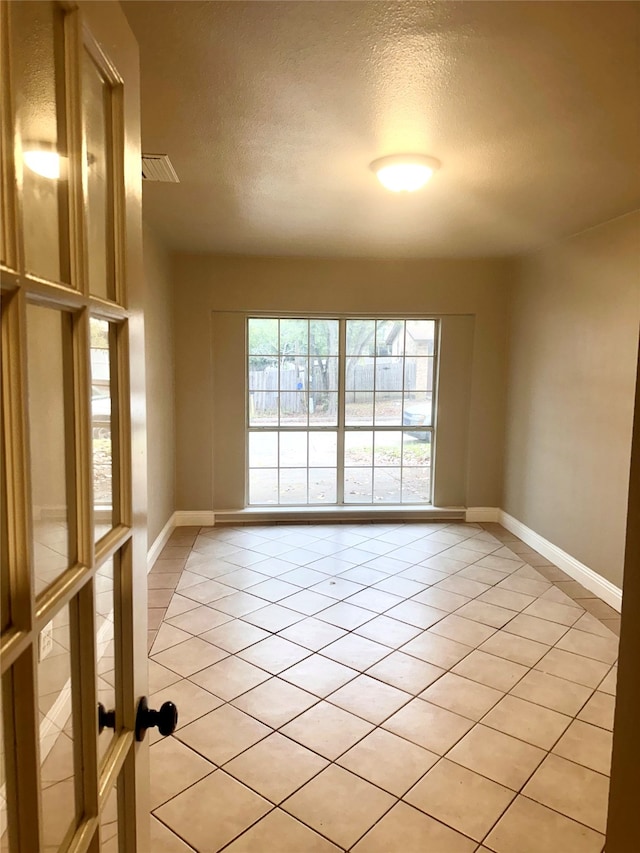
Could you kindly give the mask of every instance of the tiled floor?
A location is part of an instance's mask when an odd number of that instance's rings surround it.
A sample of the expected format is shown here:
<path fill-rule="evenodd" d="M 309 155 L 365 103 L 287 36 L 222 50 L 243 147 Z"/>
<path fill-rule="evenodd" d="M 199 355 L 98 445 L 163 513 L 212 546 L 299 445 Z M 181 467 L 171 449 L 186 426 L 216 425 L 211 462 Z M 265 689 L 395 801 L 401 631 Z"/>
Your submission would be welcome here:
<path fill-rule="evenodd" d="M 150 574 L 150 687 L 152 708 L 171 698 L 180 710 L 180 725 L 173 738 L 151 738 L 152 846 L 154 853 L 225 850 L 234 853 L 473 853 L 601 853 L 604 843 L 617 653 L 617 614 L 498 525 L 438 524 L 335 525 L 178 529 Z"/>

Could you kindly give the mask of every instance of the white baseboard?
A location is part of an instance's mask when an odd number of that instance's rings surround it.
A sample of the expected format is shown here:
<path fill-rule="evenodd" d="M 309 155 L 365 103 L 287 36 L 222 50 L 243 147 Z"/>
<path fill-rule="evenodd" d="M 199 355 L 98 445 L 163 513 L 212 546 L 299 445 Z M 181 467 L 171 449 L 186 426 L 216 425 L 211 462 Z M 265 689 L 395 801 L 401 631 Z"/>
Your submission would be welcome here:
<path fill-rule="evenodd" d="M 215 513 L 212 511 L 177 511 L 174 513 L 175 527 L 188 526 L 215 526 Z"/>
<path fill-rule="evenodd" d="M 157 559 L 160 553 L 169 539 L 176 525 L 175 516 L 175 511 L 169 518 L 167 522 L 148 550 L 147 559 L 147 573 L 151 570 Z"/>
<path fill-rule="evenodd" d="M 621 612 L 622 598 L 622 590 L 590 568 L 504 511 L 500 509 L 498 522 L 503 526 L 537 551 L 579 583 L 604 601 L 617 611 Z"/>
<path fill-rule="evenodd" d="M 468 522 L 499 522 L 501 510 L 497 507 L 470 507 L 466 509 L 465 520 Z"/>

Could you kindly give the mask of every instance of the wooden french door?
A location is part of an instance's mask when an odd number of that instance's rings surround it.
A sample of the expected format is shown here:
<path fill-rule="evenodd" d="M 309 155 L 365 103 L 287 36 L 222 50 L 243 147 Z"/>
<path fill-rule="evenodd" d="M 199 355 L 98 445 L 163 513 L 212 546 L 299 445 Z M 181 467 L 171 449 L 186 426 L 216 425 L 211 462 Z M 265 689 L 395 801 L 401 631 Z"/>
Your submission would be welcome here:
<path fill-rule="evenodd" d="M 17 853 L 44 851 L 149 851 L 147 802 L 148 752 L 135 738 L 136 706 L 146 691 L 146 587 L 144 369 L 142 304 L 141 183 L 138 50 L 122 11 L 116 2 L 19 2 L 1 3 L 2 195 L 0 243 L 2 314 L 1 630 L 0 849 Z M 98 702 L 108 713 L 98 720 Z"/>

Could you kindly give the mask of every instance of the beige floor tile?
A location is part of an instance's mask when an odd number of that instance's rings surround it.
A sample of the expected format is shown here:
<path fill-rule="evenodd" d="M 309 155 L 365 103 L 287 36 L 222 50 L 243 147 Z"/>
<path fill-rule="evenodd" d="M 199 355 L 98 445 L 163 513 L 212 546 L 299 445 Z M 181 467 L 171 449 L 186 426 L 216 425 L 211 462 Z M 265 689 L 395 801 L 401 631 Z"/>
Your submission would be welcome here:
<path fill-rule="evenodd" d="M 349 603 L 372 611 L 379 614 L 382 613 L 399 604 L 404 600 L 400 597 L 377 589 L 369 588 L 361 591 L 352 596 L 348 599 Z"/>
<path fill-rule="evenodd" d="M 447 753 L 447 758 L 494 781 L 517 791 L 523 786 L 547 754 L 544 750 L 500 732 L 478 724 Z"/>
<path fill-rule="evenodd" d="M 274 733 L 226 764 L 224 770 L 275 804 L 279 803 L 308 781 L 328 765 L 328 761 L 297 743 L 278 733 Z"/>
<path fill-rule="evenodd" d="M 271 804 L 222 771 L 218 770 L 189 788 L 157 810 L 158 817 L 197 850 L 214 852 L 219 850 L 272 808 Z"/>
<path fill-rule="evenodd" d="M 327 579 L 328 576 L 321 572 L 304 567 L 305 568 L 294 568 L 290 571 L 278 576 L 281 581 L 293 584 L 306 590 L 310 587 Z"/>
<path fill-rule="evenodd" d="M 523 611 L 524 615 L 529 615 L 534 616 L 564 625 L 571 626 L 579 619 L 583 612 L 581 608 L 556 603 L 538 598 Z"/>
<path fill-rule="evenodd" d="M 319 583 L 311 587 L 310 590 L 337 600 L 342 600 L 352 596 L 366 588 L 362 585 L 346 580 L 343 577 L 327 577 Z"/>
<path fill-rule="evenodd" d="M 150 817 L 150 840 L 153 853 L 193 853 L 193 849 L 185 843 L 174 833 L 152 815 Z"/>
<path fill-rule="evenodd" d="M 399 689 L 415 695 L 419 693 L 443 674 L 443 669 L 399 651 L 395 651 L 368 670 L 367 674 L 388 684 Z"/>
<path fill-rule="evenodd" d="M 476 565 L 483 566 L 507 573 L 511 573 L 515 571 L 524 564 L 524 559 L 520 559 L 519 555 L 516 559 L 499 556 L 495 553 L 483 557 L 477 561 Z"/>
<path fill-rule="evenodd" d="M 153 660 L 148 659 L 148 687 L 149 693 L 154 693 L 180 680 L 180 675 L 173 671 L 165 667 Z"/>
<path fill-rule="evenodd" d="M 608 637 L 601 637 L 571 628 L 558 642 L 556 648 L 582 655 L 612 665 L 618 656 L 618 638 L 613 636 Z"/>
<path fill-rule="evenodd" d="M 215 770 L 215 765 L 206 760 L 174 737 L 167 737 L 152 745 L 150 749 L 150 808 L 153 810 L 183 790 Z"/>
<path fill-rule="evenodd" d="M 600 691 L 596 691 L 587 702 L 578 715 L 578 719 L 600 727 L 609 731 L 613 730 L 614 715 L 615 707 L 615 697 Z"/>
<path fill-rule="evenodd" d="M 495 853 L 563 853 L 601 853 L 604 837 L 594 831 L 523 796 L 518 796 L 485 841 Z"/>
<path fill-rule="evenodd" d="M 593 688 L 597 687 L 609 669 L 607 664 L 566 651 L 554 647 L 536 664 L 535 669 Z"/>
<path fill-rule="evenodd" d="M 265 583 L 265 576 L 254 570 L 246 568 L 240 568 L 220 576 L 220 582 L 239 590 L 244 590 L 261 583 Z"/>
<path fill-rule="evenodd" d="M 278 636 L 270 636 L 238 653 L 238 657 L 248 661 L 275 675 L 311 655 L 311 651 L 297 644 Z"/>
<path fill-rule="evenodd" d="M 513 591 L 532 596 L 537 598 L 541 596 L 549 590 L 553 588 L 551 583 L 536 573 L 540 579 L 534 579 L 513 574 L 499 584 L 499 588 Z"/>
<path fill-rule="evenodd" d="M 165 589 L 174 590 L 180 578 L 180 572 L 149 572 L 147 576 L 147 583 L 148 589 Z"/>
<path fill-rule="evenodd" d="M 231 619 L 233 620 L 200 634 L 200 638 L 209 642 L 230 653 L 234 654 L 270 636 L 269 632 L 248 623 L 240 619 Z"/>
<path fill-rule="evenodd" d="M 354 715 L 326 702 L 321 702 L 303 713 L 292 721 L 281 728 L 281 732 L 296 741 L 325 757 L 334 760 L 372 730 L 373 725 Z"/>
<path fill-rule="evenodd" d="M 560 712 L 571 716 L 575 716 L 588 698 L 592 689 L 546 673 L 531 669 L 527 674 L 511 691 L 512 695 Z"/>
<path fill-rule="evenodd" d="M 154 660 L 185 677 L 189 676 L 227 657 L 228 653 L 209 643 L 197 637 L 190 637 L 189 639 L 154 655 Z"/>
<path fill-rule="evenodd" d="M 278 808 L 268 814 L 225 849 L 225 853 L 304 853 L 339 853 L 341 849 Z"/>
<path fill-rule="evenodd" d="M 582 599 L 577 599 L 576 603 L 584 607 L 584 609 L 598 619 L 614 618 L 619 615 L 615 610 L 599 598 L 593 597 Z"/>
<path fill-rule="evenodd" d="M 215 610 L 205 605 L 196 606 L 194 608 L 168 619 L 168 623 L 194 635 L 202 634 L 218 626 L 233 620 L 233 617 Z"/>
<path fill-rule="evenodd" d="M 446 612 L 450 613 L 455 611 L 470 601 L 468 597 L 444 590 L 438 588 L 432 587 L 414 596 L 413 600 Z"/>
<path fill-rule="evenodd" d="M 253 611 L 245 615 L 242 619 L 271 632 L 277 632 L 299 621 L 303 618 L 300 613 L 296 612 L 278 604 L 271 604 L 258 610 Z"/>
<path fill-rule="evenodd" d="M 496 628 L 501 628 L 517 614 L 516 612 L 484 601 L 476 600 L 472 600 L 457 611 L 457 615 Z"/>
<path fill-rule="evenodd" d="M 358 566 L 348 570 L 341 575 L 342 578 L 367 586 L 373 586 L 378 583 L 385 580 L 388 576 L 384 573 L 371 568 L 366 568 L 362 566 Z M 365 552 L 360 552 L 370 559 L 372 555 Z M 369 561 L 365 558 L 364 562 Z"/>
<path fill-rule="evenodd" d="M 547 757 L 523 790 L 523 794 L 565 815 L 586 825 L 599 832 L 605 832 L 608 801 L 609 781 L 607 777 L 558 756 L 552 754 Z"/>
<path fill-rule="evenodd" d="M 513 791 L 447 759 L 441 759 L 403 798 L 408 802 L 436 819 L 478 841 L 482 840 L 504 811 L 515 795 Z"/>
<path fill-rule="evenodd" d="M 231 656 L 191 676 L 191 681 L 208 690 L 226 701 L 234 699 L 269 678 L 269 673 L 235 657 Z"/>
<path fill-rule="evenodd" d="M 165 618 L 169 619 L 198 607 L 197 603 L 183 596 L 175 592 L 167 609 Z"/>
<path fill-rule="evenodd" d="M 339 689 L 328 697 L 328 701 L 374 724 L 379 724 L 412 699 L 412 695 L 366 675 L 362 675 Z"/>
<path fill-rule="evenodd" d="M 485 583 L 491 586 L 498 583 L 509 575 L 503 572 L 477 565 L 471 565 L 457 573 L 458 576 Z"/>
<path fill-rule="evenodd" d="M 486 602 L 512 610 L 520 612 L 535 600 L 535 597 L 503 588 L 492 588 L 477 598 L 480 601 Z"/>
<path fill-rule="evenodd" d="M 158 608 L 150 607 L 147 612 L 148 618 L 147 620 L 149 629 L 157 631 L 161 625 L 166 614 L 165 608 Z"/>
<path fill-rule="evenodd" d="M 475 650 L 453 668 L 453 672 L 457 674 L 504 692 L 509 690 L 528 672 L 528 668 L 512 661 L 479 650 Z"/>
<path fill-rule="evenodd" d="M 459 676 L 453 673 L 445 673 L 442 677 L 420 694 L 420 698 L 473 720 L 477 721 L 504 696 L 503 692 Z"/>
<path fill-rule="evenodd" d="M 609 775 L 611 767 L 612 733 L 601 728 L 579 720 L 574 720 L 554 748 L 553 753 L 589 768 L 605 775 Z"/>
<path fill-rule="evenodd" d="M 202 604 L 212 604 L 226 597 L 234 594 L 233 588 L 225 585 L 217 580 L 203 578 L 200 583 L 189 586 L 185 588 L 179 587 L 182 595 Z"/>
<path fill-rule="evenodd" d="M 152 569 L 148 574 L 166 573 L 173 573 L 180 572 L 184 569 L 186 562 L 186 557 L 168 560 L 162 560 L 158 559 L 154 564 Z"/>
<path fill-rule="evenodd" d="M 154 642 L 149 654 L 152 656 L 171 647 L 191 638 L 191 634 L 171 625 L 167 622 L 163 622 L 155 634 Z"/>
<path fill-rule="evenodd" d="M 288 597 L 286 601 L 287 608 L 304 614 L 308 616 L 314 615 L 334 605 L 335 600 L 329 597 L 307 590 L 299 590 L 298 592 Z"/>
<path fill-rule="evenodd" d="M 447 591 L 473 598 L 474 598 L 489 590 L 491 585 L 463 577 L 459 574 L 448 577 L 438 583 L 436 587 Z"/>
<path fill-rule="evenodd" d="M 422 629 L 426 629 L 437 623 L 447 615 L 447 612 L 411 600 L 407 600 L 399 604 L 387 611 L 386 615 L 390 617 Z"/>
<path fill-rule="evenodd" d="M 496 631 L 492 627 L 467 619 L 465 619 L 455 614 L 450 614 L 431 628 L 431 632 L 455 641 L 475 648 L 488 639 Z"/>
<path fill-rule="evenodd" d="M 166 700 L 174 703 L 178 710 L 178 727 L 181 728 L 191 722 L 223 704 L 222 700 L 187 679 L 183 679 L 150 695 L 149 700 L 149 708 L 159 708 Z M 157 732 L 157 728 L 148 731 L 150 737 Z"/>
<path fill-rule="evenodd" d="M 398 576 L 404 578 L 427 585 L 432 585 L 446 579 L 449 575 L 449 573 L 431 568 L 424 564 L 411 566 L 402 571 Z"/>
<path fill-rule="evenodd" d="M 386 646 L 356 634 L 348 634 L 322 649 L 322 655 L 359 671 L 366 669 L 390 654 L 390 649 Z"/>
<path fill-rule="evenodd" d="M 354 633 L 383 644 L 391 648 L 398 648 L 421 633 L 421 629 L 403 622 L 388 617 L 384 615 L 380 615 L 356 629 Z"/>
<path fill-rule="evenodd" d="M 603 637 L 611 638 L 612 632 L 598 619 L 590 613 L 585 612 L 578 621 L 574 624 L 573 629 L 584 631 L 588 633 L 597 635 Z"/>
<path fill-rule="evenodd" d="M 498 631 L 480 646 L 480 650 L 525 666 L 530 667 L 539 661 L 549 650 L 549 646 L 505 631 Z"/>
<path fill-rule="evenodd" d="M 314 651 L 317 651 L 340 637 L 345 635 L 345 630 L 314 618 L 310 617 L 294 624 L 279 632 L 279 635 Z"/>
<path fill-rule="evenodd" d="M 278 678 L 272 678 L 235 699 L 232 704 L 264 723 L 274 728 L 280 727 L 319 701 L 318 697 L 303 690 Z"/>
<path fill-rule="evenodd" d="M 509 695 L 503 699 L 484 717 L 482 722 L 486 725 L 530 743 L 543 749 L 550 749 L 570 724 L 571 718 L 557 712 Z"/>
<path fill-rule="evenodd" d="M 376 582 L 374 588 L 388 592 L 404 598 L 408 598 L 417 593 L 424 591 L 426 585 L 404 577 L 392 575 L 387 577 L 383 580 Z"/>
<path fill-rule="evenodd" d="M 330 839 L 343 849 L 349 849 L 394 803 L 394 797 L 343 769 L 332 765 L 309 782 L 299 791 L 283 803 L 282 808 Z"/>
<path fill-rule="evenodd" d="M 318 654 L 314 654 L 284 672 L 281 677 L 287 681 L 318 696 L 323 698 L 356 677 L 358 672 L 337 662 L 333 661 Z"/>
<path fill-rule="evenodd" d="M 338 759 L 337 763 L 356 774 L 389 792 L 400 797 L 439 760 L 439 756 L 390 732 L 377 728 Z"/>
<path fill-rule="evenodd" d="M 251 594 L 272 602 L 278 602 L 289 596 L 299 592 L 299 587 L 293 584 L 285 582 L 280 578 L 269 578 L 256 585 L 251 587 Z"/>
<path fill-rule="evenodd" d="M 346 602 L 341 601 L 317 614 L 317 618 L 328 623 L 342 628 L 346 630 L 351 631 L 376 617 L 372 611 L 357 607 Z"/>
<path fill-rule="evenodd" d="M 234 617 L 241 617 L 246 616 L 254 611 L 265 607 L 265 601 L 247 592 L 240 591 L 219 599 L 212 603 L 215 609 Z"/>
<path fill-rule="evenodd" d="M 383 724 L 383 728 L 439 755 L 443 755 L 473 727 L 473 722 L 454 713 L 417 698 L 412 701 L 402 708 Z"/>
<path fill-rule="evenodd" d="M 504 630 L 520 636 L 550 645 L 555 644 L 560 638 L 568 630 L 568 626 L 564 626 L 535 616 L 527 615 L 521 613 L 505 626 Z"/>
<path fill-rule="evenodd" d="M 615 696 L 617 684 L 617 666 L 613 666 L 607 673 L 598 686 L 598 690 L 606 693 Z"/>
<path fill-rule="evenodd" d="M 375 825 L 353 849 L 354 853 L 391 853 L 397 851 L 404 853 L 425 853 L 429 851 L 436 853 L 471 853 L 476 849 L 474 842 L 410 806 L 400 801 Z"/>
<path fill-rule="evenodd" d="M 427 630 L 400 648 L 402 652 L 421 659 L 444 669 L 449 669 L 465 657 L 472 651 L 472 647 L 438 635 Z"/>
<path fill-rule="evenodd" d="M 207 714 L 177 731 L 175 737 L 215 764 L 222 765 L 269 734 L 271 729 L 234 707 L 225 705 Z"/>

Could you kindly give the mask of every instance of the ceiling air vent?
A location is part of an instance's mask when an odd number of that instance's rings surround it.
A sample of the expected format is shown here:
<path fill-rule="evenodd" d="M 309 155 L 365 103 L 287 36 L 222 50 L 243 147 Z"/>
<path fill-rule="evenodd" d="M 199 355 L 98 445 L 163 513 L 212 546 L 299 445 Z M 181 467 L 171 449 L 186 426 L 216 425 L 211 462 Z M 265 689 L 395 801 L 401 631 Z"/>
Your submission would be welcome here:
<path fill-rule="evenodd" d="M 179 179 L 170 160 L 168 155 L 152 154 L 146 154 L 142 153 L 142 178 L 147 181 L 162 182 L 171 182 L 178 183 Z"/>

